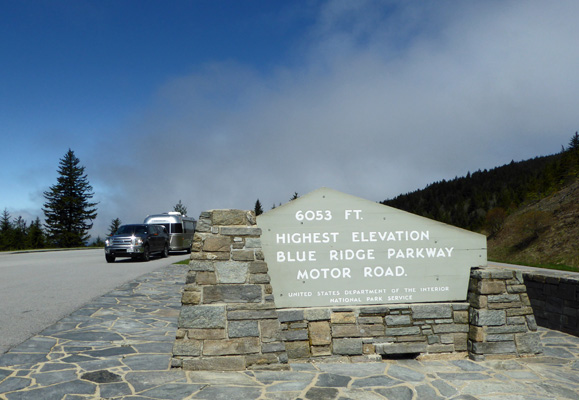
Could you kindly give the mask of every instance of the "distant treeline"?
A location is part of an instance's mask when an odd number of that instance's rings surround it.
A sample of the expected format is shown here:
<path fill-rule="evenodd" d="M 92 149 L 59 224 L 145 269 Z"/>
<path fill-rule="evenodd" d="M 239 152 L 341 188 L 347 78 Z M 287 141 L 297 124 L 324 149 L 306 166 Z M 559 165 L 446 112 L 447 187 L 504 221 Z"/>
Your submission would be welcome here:
<path fill-rule="evenodd" d="M 430 184 L 424 189 L 401 195 L 389 200 L 383 200 L 383 204 L 467 229 L 478 231 L 484 228 L 488 217 L 499 211 L 507 214 L 515 210 L 525 202 L 541 199 L 558 190 L 579 177 L 579 137 L 576 132 L 567 147 L 563 147 L 560 153 L 509 164 L 489 170 L 477 171 L 464 177 L 457 177 L 448 181 L 444 180 Z"/>
<path fill-rule="evenodd" d="M 16 218 L 12 219 L 8 211 L 5 209 L 0 218 L 0 251 L 31 249 L 41 249 L 47 247 L 47 239 L 44 232 L 39 218 L 29 224 L 20 216 Z"/>
<path fill-rule="evenodd" d="M 57 243 L 52 242 L 48 237 L 42 223 L 38 217 L 34 221 L 29 224 L 20 216 L 13 218 L 5 208 L 0 217 L 0 251 L 12 251 L 38 249 L 52 248 L 59 247 Z M 99 236 L 89 245 L 97 247 L 105 245 Z"/>

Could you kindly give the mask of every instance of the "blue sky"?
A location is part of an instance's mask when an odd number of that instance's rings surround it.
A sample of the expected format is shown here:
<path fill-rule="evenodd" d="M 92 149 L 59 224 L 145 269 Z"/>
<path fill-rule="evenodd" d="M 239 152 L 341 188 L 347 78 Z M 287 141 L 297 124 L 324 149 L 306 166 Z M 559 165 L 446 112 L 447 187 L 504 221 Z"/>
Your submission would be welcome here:
<path fill-rule="evenodd" d="M 0 208 L 29 221 L 42 216 L 43 192 L 56 182 L 58 163 L 70 147 L 84 166 L 99 205 L 93 236 L 104 235 L 111 220 L 118 217 L 125 223 L 142 221 L 147 214 L 169 211 L 180 199 L 193 217 L 213 208 L 252 208 L 258 197 L 266 210 L 289 199 L 296 192 L 303 194 L 324 186 L 371 200 L 379 201 L 475 170 L 557 152 L 579 128 L 579 45 L 579 3 L 575 1 L 443 1 L 437 2 L 360 0 L 248 1 L 50 0 L 0 0 L 0 128 L 2 132 Z"/>

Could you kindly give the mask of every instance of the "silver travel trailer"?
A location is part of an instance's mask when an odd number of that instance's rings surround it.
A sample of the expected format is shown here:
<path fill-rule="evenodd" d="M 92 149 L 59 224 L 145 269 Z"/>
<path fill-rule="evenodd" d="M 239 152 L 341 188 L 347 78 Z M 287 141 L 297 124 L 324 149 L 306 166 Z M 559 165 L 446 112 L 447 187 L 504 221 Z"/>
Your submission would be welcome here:
<path fill-rule="evenodd" d="M 167 213 L 150 215 L 145 218 L 144 223 L 147 224 L 163 225 L 169 234 L 170 238 L 170 251 L 181 251 L 185 250 L 190 254 L 197 221 L 194 218 L 181 215 L 179 212 L 169 212 Z"/>

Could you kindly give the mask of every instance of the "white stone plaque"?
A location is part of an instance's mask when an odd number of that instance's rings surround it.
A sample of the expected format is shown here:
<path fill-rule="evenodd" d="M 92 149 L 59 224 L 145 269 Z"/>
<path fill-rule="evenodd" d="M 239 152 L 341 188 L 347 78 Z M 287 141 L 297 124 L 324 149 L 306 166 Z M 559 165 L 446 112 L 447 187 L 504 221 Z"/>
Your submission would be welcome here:
<path fill-rule="evenodd" d="M 455 301 L 466 301 L 471 267 L 487 265 L 486 236 L 479 234 L 326 188 L 321 188 L 257 217 L 258 227 L 262 229 L 262 245 L 270 276 L 276 303 L 278 308 Z"/>

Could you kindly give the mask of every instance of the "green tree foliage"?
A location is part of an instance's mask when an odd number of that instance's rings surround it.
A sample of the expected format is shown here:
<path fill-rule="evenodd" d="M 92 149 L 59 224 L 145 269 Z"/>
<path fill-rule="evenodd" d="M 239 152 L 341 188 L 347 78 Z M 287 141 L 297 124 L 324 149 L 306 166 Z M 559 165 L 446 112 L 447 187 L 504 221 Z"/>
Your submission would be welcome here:
<path fill-rule="evenodd" d="M 34 222 L 30 224 L 28 228 L 26 242 L 26 248 L 31 249 L 40 249 L 46 247 L 46 240 L 45 235 L 42 229 L 42 225 L 39 218 L 37 217 Z"/>
<path fill-rule="evenodd" d="M 495 207 L 489 211 L 486 215 L 486 222 L 485 224 L 487 231 L 491 237 L 496 235 L 502 228 L 504 224 L 507 217 L 506 211 L 501 207 Z"/>
<path fill-rule="evenodd" d="M 291 201 L 295 200 L 299 198 L 298 192 L 294 192 L 293 196 L 290 198 L 290 202 Z"/>
<path fill-rule="evenodd" d="M 58 172 L 57 183 L 49 188 L 44 194 L 46 201 L 42 209 L 45 215 L 45 225 L 49 239 L 55 246 L 66 248 L 84 246 L 90 237 L 88 233 L 92 226 L 92 222 L 97 216 L 96 204 L 89 201 L 94 195 L 93 189 L 84 173 L 85 168 L 79 165 L 80 161 L 75 155 L 73 151 L 69 149 L 65 156 L 60 160 Z"/>
<path fill-rule="evenodd" d="M 577 131 L 570 140 L 568 150 L 575 153 L 579 153 L 579 135 Z"/>
<path fill-rule="evenodd" d="M 19 215 L 18 217 L 14 219 L 12 236 L 13 248 L 19 250 L 26 248 L 26 244 L 27 230 L 28 230 L 26 221 Z"/>
<path fill-rule="evenodd" d="M 257 216 L 262 214 L 263 213 L 263 209 L 259 199 L 258 198 L 254 206 L 255 215 Z"/>
<path fill-rule="evenodd" d="M 112 220 L 110 225 L 109 227 L 109 231 L 108 235 L 111 236 L 115 234 L 118 229 L 122 224 L 121 220 L 118 218 L 116 218 Z"/>
<path fill-rule="evenodd" d="M 174 207 L 174 211 L 177 212 L 181 213 L 181 215 L 186 216 L 187 214 L 187 209 L 182 203 L 180 199 L 179 201 Z"/>
<path fill-rule="evenodd" d="M 103 240 L 100 236 L 97 236 L 97 237 L 91 245 L 93 247 L 103 247 L 105 246 L 105 242 Z"/>
<path fill-rule="evenodd" d="M 534 239 L 539 237 L 540 234 L 549 227 L 552 217 L 550 213 L 545 211 L 535 210 L 530 211 L 522 215 L 521 219 L 521 224 L 519 228 L 529 237 Z"/>
<path fill-rule="evenodd" d="M 579 134 L 576 132 L 570 141 L 567 150 L 564 154 L 564 159 L 565 165 L 568 170 L 566 176 L 569 180 L 579 176 Z"/>
<path fill-rule="evenodd" d="M 13 248 L 12 239 L 12 231 L 13 231 L 10 213 L 5 208 L 0 219 L 0 251 L 5 250 L 9 250 Z"/>
<path fill-rule="evenodd" d="M 491 170 L 477 171 L 464 177 L 432 183 L 424 189 L 398 196 L 392 199 L 383 201 L 382 204 L 391 206 L 423 216 L 468 229 L 479 230 L 488 225 L 487 218 L 491 210 L 501 208 L 508 214 L 525 202 L 538 200 L 558 190 L 579 177 L 579 136 L 576 132 L 571 139 L 568 147 L 558 154 L 511 163 Z"/>
<path fill-rule="evenodd" d="M 0 218 L 0 251 L 31 249 L 39 249 L 47 247 L 44 233 L 42 229 L 39 217 L 32 223 L 29 226 L 24 219 L 20 216 L 12 220 L 9 212 L 5 209 Z"/>

